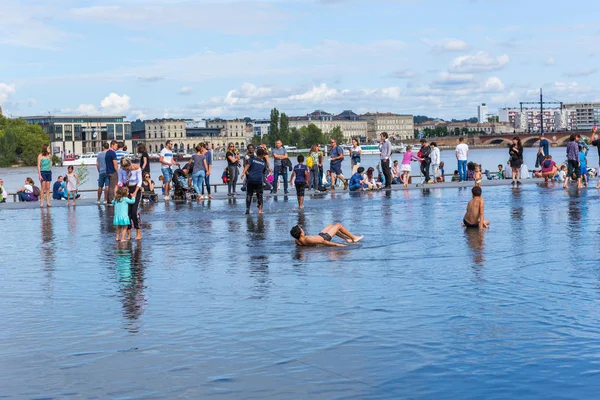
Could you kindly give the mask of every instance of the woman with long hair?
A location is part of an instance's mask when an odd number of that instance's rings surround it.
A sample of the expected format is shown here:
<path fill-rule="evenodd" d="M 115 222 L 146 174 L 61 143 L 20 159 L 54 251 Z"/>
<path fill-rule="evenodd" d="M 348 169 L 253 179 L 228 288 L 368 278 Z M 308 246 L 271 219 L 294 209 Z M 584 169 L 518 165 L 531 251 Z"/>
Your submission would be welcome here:
<path fill-rule="evenodd" d="M 512 171 L 512 185 L 521 185 L 520 178 L 520 170 L 522 166 L 523 162 L 523 147 L 521 141 L 519 137 L 515 136 L 512 140 L 512 143 L 509 149 L 510 162 L 510 166 Z"/>
<path fill-rule="evenodd" d="M 238 178 L 240 161 L 240 157 L 239 152 L 235 147 L 234 143 L 229 142 L 226 154 L 227 164 L 227 168 L 229 172 L 228 189 L 228 196 L 232 197 L 236 195 L 236 185 Z"/>
<path fill-rule="evenodd" d="M 352 147 L 349 151 L 349 155 L 351 159 L 351 162 L 352 174 L 354 174 L 360 166 L 362 154 L 362 149 L 360 145 L 359 144 L 358 139 L 354 138 L 352 140 Z"/>
<path fill-rule="evenodd" d="M 128 227 L 127 237 L 131 238 L 131 224 L 136 230 L 136 240 L 140 240 L 142 238 L 139 214 L 138 210 L 140 201 L 142 196 L 142 192 L 141 188 L 143 180 L 141 167 L 136 164 L 132 164 L 130 160 L 126 158 L 122 158 L 120 163 L 121 167 L 118 173 L 118 187 L 127 187 L 129 195 L 135 201 L 128 205 L 128 215 L 131 223 Z"/>
<path fill-rule="evenodd" d="M 40 184 L 40 207 L 44 207 L 44 194 L 46 197 L 46 201 L 47 207 L 52 207 L 50 202 L 51 198 L 51 190 L 50 186 L 52 181 L 52 157 L 50 153 L 50 148 L 49 144 L 44 144 L 42 147 L 41 152 L 38 156 L 37 165 Z"/>
<path fill-rule="evenodd" d="M 194 165 L 193 169 L 192 178 L 193 186 L 196 192 L 197 200 L 204 200 L 203 189 L 203 182 L 205 181 L 206 171 L 208 170 L 208 166 L 206 160 L 203 150 L 204 150 L 204 144 L 200 143 L 195 147 L 196 153 L 192 157 Z"/>

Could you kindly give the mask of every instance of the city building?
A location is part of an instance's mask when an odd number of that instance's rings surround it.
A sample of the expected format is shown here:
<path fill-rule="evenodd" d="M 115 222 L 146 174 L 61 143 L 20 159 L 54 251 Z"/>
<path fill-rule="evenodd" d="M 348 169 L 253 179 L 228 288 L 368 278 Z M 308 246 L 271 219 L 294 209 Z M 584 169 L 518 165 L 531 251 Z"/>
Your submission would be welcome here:
<path fill-rule="evenodd" d="M 480 123 L 484 123 L 488 121 L 488 106 L 485 104 L 487 103 L 483 103 L 477 107 L 477 114 L 478 122 Z"/>
<path fill-rule="evenodd" d="M 102 151 L 102 142 L 114 140 L 123 141 L 129 148 L 133 148 L 130 122 L 125 121 L 125 116 L 38 116 L 22 117 L 27 123 L 40 125 L 49 138 L 53 154 L 62 156 L 69 154 L 82 154 Z"/>
<path fill-rule="evenodd" d="M 206 120 L 200 119 L 185 119 L 185 125 L 186 129 L 191 128 L 205 128 L 207 127 Z"/>
<path fill-rule="evenodd" d="M 367 136 L 368 140 L 377 140 L 382 132 L 387 132 L 392 141 L 401 141 L 413 139 L 414 134 L 414 122 L 413 115 L 406 115 L 390 113 L 368 113 L 361 115 L 361 120 L 368 122 L 367 123 Z"/>
<path fill-rule="evenodd" d="M 253 131 L 253 135 L 260 136 L 261 138 L 270 133 L 270 119 L 258 119 L 260 120 L 255 120 L 252 124 Z"/>
<path fill-rule="evenodd" d="M 289 117 L 289 127 L 298 129 L 313 124 L 323 131 L 323 133 L 328 134 L 335 128 L 339 127 L 344 137 L 346 142 L 350 142 L 351 138 L 358 138 L 364 141 L 367 135 L 367 122 L 362 120 L 348 119 L 339 117 L 322 110 L 317 110 L 305 116 L 293 117 Z M 346 116 L 350 113 L 355 114 L 350 111 L 346 111 L 344 115 Z"/>
<path fill-rule="evenodd" d="M 207 121 L 207 128 L 217 128 L 221 129 L 220 142 L 219 146 L 224 146 L 228 143 L 234 143 L 235 147 L 242 149 L 246 147 L 252 140 L 253 132 L 251 127 L 248 127 L 246 121 L 242 119 L 229 120 L 217 119 Z"/>
<path fill-rule="evenodd" d="M 573 118 L 572 125 L 573 130 L 586 131 L 591 131 L 593 127 L 600 123 L 600 103 L 592 103 L 586 102 L 584 103 L 576 103 L 564 104 L 564 107 Z"/>
<path fill-rule="evenodd" d="M 515 128 L 516 132 L 539 132 L 542 125 L 541 110 L 538 108 L 512 108 L 507 107 L 499 109 L 499 121 L 509 123 Z M 569 109 L 565 107 L 561 108 L 552 107 L 554 108 L 544 108 L 543 117 L 543 126 L 544 132 L 551 132 L 565 130 L 575 130 L 575 109 Z"/>
<path fill-rule="evenodd" d="M 173 150 L 178 153 L 181 141 L 185 136 L 185 121 L 182 119 L 162 119 L 145 120 L 145 141 L 148 153 L 158 153 L 163 149 L 167 140 L 171 139 L 173 142 Z"/>

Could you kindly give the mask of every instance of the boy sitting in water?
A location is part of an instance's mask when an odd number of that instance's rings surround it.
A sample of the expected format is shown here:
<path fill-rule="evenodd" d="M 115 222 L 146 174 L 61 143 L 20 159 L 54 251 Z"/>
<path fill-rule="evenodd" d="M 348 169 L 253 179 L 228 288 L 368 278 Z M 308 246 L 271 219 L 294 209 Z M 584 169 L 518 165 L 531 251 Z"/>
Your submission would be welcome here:
<path fill-rule="evenodd" d="M 337 236 L 345 240 L 349 243 L 359 242 L 364 236 L 356 236 L 351 233 L 343 226 L 339 223 L 331 225 L 327 225 L 318 235 L 311 236 L 307 236 L 301 226 L 297 225 L 292 228 L 290 232 L 291 236 L 295 238 L 295 243 L 299 246 L 314 246 L 321 245 L 341 247 L 346 245 L 332 242 L 332 237 Z"/>
<path fill-rule="evenodd" d="M 482 194 L 482 190 L 480 186 L 475 186 L 472 190 L 472 195 L 473 197 L 471 201 L 469 201 L 465 215 L 463 219 L 462 226 L 469 228 L 488 228 L 490 222 L 484 219 L 484 200 L 481 196 Z"/>

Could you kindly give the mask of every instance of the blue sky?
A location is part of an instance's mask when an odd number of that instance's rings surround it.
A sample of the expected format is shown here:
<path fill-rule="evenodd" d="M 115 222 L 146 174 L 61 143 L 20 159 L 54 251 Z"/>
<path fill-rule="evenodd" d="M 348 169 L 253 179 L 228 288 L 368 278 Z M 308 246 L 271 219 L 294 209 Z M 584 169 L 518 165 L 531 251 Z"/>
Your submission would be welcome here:
<path fill-rule="evenodd" d="M 476 105 L 485 101 L 494 113 L 501 106 L 518 106 L 519 101 L 534 101 L 541 86 L 549 99 L 567 102 L 599 100 L 600 24 L 600 3 L 590 0 L 580 0 L 575 8 L 566 3 L 531 0 L 274 0 L 252 1 L 118 0 L 53 1 L 1 0 L 0 37 L 0 102 L 6 115 L 59 114 L 123 114 L 130 118 L 181 117 L 196 118 L 219 117 L 267 117 L 272 106 L 291 115 L 302 115 L 317 108 L 336 113 L 348 108 L 360 113 L 371 111 L 422 114 L 449 119 L 476 116 Z"/>

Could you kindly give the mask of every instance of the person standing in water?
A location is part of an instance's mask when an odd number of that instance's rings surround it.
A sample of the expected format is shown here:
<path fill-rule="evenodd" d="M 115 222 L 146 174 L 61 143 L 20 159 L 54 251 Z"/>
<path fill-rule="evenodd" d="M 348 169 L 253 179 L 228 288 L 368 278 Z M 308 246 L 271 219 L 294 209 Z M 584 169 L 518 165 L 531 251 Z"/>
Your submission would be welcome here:
<path fill-rule="evenodd" d="M 46 197 L 46 201 L 47 207 L 51 207 L 51 194 L 50 196 L 51 190 L 50 186 L 52 181 L 52 157 L 50 153 L 50 147 L 47 143 L 42 146 L 41 152 L 38 156 L 38 160 L 37 164 L 40 183 L 40 207 L 44 207 L 44 194 Z"/>
<path fill-rule="evenodd" d="M 252 201 L 253 194 L 256 193 L 258 206 L 258 213 L 262 215 L 263 201 L 263 177 L 268 165 L 264 159 L 265 151 L 263 148 L 259 148 L 256 154 L 257 156 L 249 159 L 242 173 L 242 177 L 246 176 L 246 210 L 245 214 L 249 214 Z"/>

